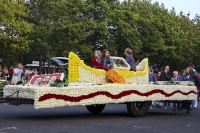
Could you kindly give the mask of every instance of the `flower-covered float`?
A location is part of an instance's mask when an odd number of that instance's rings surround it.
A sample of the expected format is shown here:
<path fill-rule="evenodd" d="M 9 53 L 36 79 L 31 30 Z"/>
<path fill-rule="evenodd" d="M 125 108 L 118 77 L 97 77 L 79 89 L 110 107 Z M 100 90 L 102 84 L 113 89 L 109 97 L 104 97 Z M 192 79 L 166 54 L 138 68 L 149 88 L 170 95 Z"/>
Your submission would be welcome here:
<path fill-rule="evenodd" d="M 9 84 L 7 80 L 0 80 L 0 95 L 2 95 L 3 90 L 4 86 Z"/>
<path fill-rule="evenodd" d="M 45 108 L 50 108 L 66 106 L 85 105 L 90 112 L 97 113 L 101 112 L 104 108 L 105 104 L 116 103 L 126 103 L 128 111 L 131 115 L 136 116 L 141 116 L 145 115 L 149 107 L 149 101 L 155 100 L 160 101 L 178 101 L 195 100 L 197 97 L 196 87 L 192 86 L 174 85 L 159 85 L 149 84 L 148 59 L 143 59 L 137 67 L 137 72 L 129 71 L 130 67 L 123 58 L 113 57 L 114 62 L 124 61 L 124 65 L 119 65 L 116 63 L 115 62 L 113 75 L 112 76 L 112 71 L 108 76 L 106 71 L 102 69 L 96 69 L 85 65 L 83 61 L 81 61 L 77 55 L 73 53 L 69 53 L 69 65 L 68 86 L 51 87 L 50 84 L 57 79 L 62 80 L 63 75 L 45 75 L 37 77 L 33 75 L 33 77 L 29 84 L 24 86 L 20 85 L 8 85 L 4 87 L 4 97 L 8 97 L 8 96 L 16 98 L 16 97 L 28 99 L 32 99 L 34 102 L 34 106 L 36 109 Z M 123 79 L 126 83 L 118 83 L 118 77 Z M 107 79 L 110 75 L 112 79 Z"/>

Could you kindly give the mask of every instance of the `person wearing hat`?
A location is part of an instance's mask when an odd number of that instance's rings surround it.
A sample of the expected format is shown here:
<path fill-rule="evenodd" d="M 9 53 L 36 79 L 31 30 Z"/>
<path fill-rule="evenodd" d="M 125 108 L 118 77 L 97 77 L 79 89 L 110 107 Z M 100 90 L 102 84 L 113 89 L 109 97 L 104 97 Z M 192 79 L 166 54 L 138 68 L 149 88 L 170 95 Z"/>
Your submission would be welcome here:
<path fill-rule="evenodd" d="M 179 75 L 178 77 L 178 71 L 174 71 L 173 74 L 173 78 L 172 76 L 171 81 L 175 82 L 178 81 L 182 81 L 182 79 Z M 179 112 L 181 110 L 180 103 L 173 103 L 173 110 L 171 111 L 176 111 L 177 108 Z"/>

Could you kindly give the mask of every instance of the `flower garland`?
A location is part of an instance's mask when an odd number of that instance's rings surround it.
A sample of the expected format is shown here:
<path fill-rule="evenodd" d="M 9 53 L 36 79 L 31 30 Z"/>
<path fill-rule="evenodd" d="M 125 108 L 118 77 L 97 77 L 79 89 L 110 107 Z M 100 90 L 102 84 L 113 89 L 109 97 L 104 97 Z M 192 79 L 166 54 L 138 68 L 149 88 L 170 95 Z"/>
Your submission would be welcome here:
<path fill-rule="evenodd" d="M 126 80 L 114 70 L 110 69 L 111 70 L 108 70 L 106 74 L 108 79 L 112 81 L 113 83 L 126 84 Z"/>
<path fill-rule="evenodd" d="M 88 99 L 92 98 L 99 95 L 103 95 L 112 99 L 119 99 L 126 96 L 133 94 L 135 94 L 139 96 L 143 96 L 147 97 L 152 95 L 156 93 L 160 93 L 161 94 L 165 97 L 170 97 L 178 93 L 180 93 L 182 95 L 196 94 L 196 92 L 195 91 L 183 92 L 179 90 L 177 90 L 171 93 L 166 93 L 165 91 L 158 89 L 156 89 L 149 92 L 143 93 L 139 92 L 141 91 L 135 90 L 130 90 L 124 91 L 115 95 L 111 94 L 110 92 L 104 91 L 99 91 L 92 93 L 91 93 L 87 95 L 82 95 L 77 97 L 73 97 L 66 95 L 48 94 L 44 94 L 44 95 L 40 97 L 38 101 L 43 101 L 54 98 L 55 99 L 60 99 L 65 101 L 76 102 L 80 102 L 81 100 Z"/>
<path fill-rule="evenodd" d="M 17 91 L 19 91 L 19 97 L 24 98 L 34 99 L 34 107 L 37 109 L 42 108 L 46 108 L 61 107 L 69 105 L 69 106 L 82 105 L 104 104 L 113 103 L 123 103 L 137 101 L 148 101 L 157 100 L 161 101 L 170 100 L 193 100 L 197 98 L 197 91 L 195 86 L 191 86 L 169 85 L 136 85 L 128 84 L 124 85 L 118 84 L 107 84 L 103 85 L 87 84 L 89 86 L 72 86 L 60 88 L 54 87 L 41 87 L 8 85 L 4 87 L 4 96 L 8 96 L 12 94 Z M 13 97 L 17 97 L 17 94 L 14 94 Z"/>

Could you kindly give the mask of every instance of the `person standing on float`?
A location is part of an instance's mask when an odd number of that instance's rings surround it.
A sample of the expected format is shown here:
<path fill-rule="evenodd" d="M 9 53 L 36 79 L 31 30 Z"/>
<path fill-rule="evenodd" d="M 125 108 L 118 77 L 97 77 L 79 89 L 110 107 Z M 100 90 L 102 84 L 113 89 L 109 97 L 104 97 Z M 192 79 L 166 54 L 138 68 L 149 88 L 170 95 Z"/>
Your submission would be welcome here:
<path fill-rule="evenodd" d="M 130 71 L 135 71 L 136 73 L 136 66 L 135 61 L 132 55 L 132 50 L 130 48 L 126 48 L 124 54 L 126 56 L 126 60 L 128 64 L 129 64 L 131 68 L 130 67 Z"/>

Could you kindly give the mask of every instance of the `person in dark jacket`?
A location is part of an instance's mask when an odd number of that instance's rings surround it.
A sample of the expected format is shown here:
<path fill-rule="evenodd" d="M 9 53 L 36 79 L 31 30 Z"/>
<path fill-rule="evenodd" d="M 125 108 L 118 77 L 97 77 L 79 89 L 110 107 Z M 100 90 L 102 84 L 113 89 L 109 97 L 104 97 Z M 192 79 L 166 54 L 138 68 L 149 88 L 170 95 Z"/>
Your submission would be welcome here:
<path fill-rule="evenodd" d="M 170 81 L 172 76 L 171 77 L 170 68 L 169 66 L 166 66 L 164 72 L 162 72 L 159 78 L 159 81 Z M 167 108 L 168 102 L 164 102 L 163 110 L 166 110 Z"/>
<path fill-rule="evenodd" d="M 129 64 L 131 68 L 130 67 L 130 71 L 136 71 L 136 64 L 134 59 L 132 55 L 132 50 L 130 48 L 126 48 L 124 54 L 125 54 L 127 63 Z"/>
<path fill-rule="evenodd" d="M 159 81 L 170 81 L 172 76 L 170 72 L 170 67 L 168 66 L 166 66 L 164 72 L 162 72 L 159 78 Z"/>

